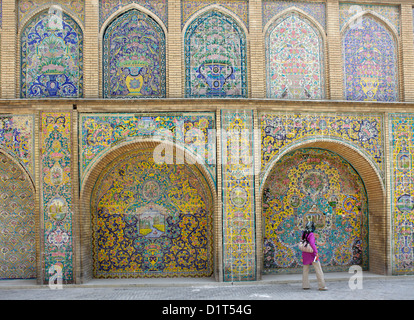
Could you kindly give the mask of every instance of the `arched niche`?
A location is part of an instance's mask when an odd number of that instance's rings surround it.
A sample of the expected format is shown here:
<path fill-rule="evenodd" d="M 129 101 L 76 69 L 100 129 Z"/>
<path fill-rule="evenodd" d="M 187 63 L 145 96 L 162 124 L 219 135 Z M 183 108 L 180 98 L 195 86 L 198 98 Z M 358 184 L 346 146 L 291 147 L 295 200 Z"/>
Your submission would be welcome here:
<path fill-rule="evenodd" d="M 112 278 L 178 277 L 208 277 L 214 274 L 217 257 L 215 244 L 216 240 L 215 227 L 216 195 L 214 183 L 204 167 L 190 154 L 172 143 L 144 139 L 123 144 L 108 152 L 88 173 L 83 182 L 80 197 L 81 208 L 80 235 L 81 243 L 80 258 L 83 277 L 82 282 L 95 277 Z M 163 157 L 167 152 L 166 163 L 157 164 L 157 154 Z M 187 153 L 183 161 L 176 155 L 183 152 Z M 109 255 L 120 263 L 110 264 Z M 107 237 L 113 229 L 115 238 Z M 114 242 L 108 246 L 108 241 Z"/>
<path fill-rule="evenodd" d="M 78 98 L 83 97 L 83 62 L 84 58 L 83 45 L 83 32 L 81 26 L 70 15 L 61 10 L 57 15 L 51 8 L 38 13 L 25 23 L 20 33 L 20 94 L 21 98 Z"/>
<path fill-rule="evenodd" d="M 392 102 L 400 100 L 399 65 L 399 41 L 396 29 L 374 12 L 365 11 L 356 15 L 344 25 L 341 32 L 342 36 L 342 51 L 343 67 L 344 99 L 356 101 L 373 101 Z"/>
<path fill-rule="evenodd" d="M 117 16 L 108 24 L 103 32 L 102 39 L 102 65 L 103 97 L 108 98 L 137 99 L 135 98 L 162 98 L 166 97 L 166 35 L 163 29 L 153 17 L 146 13 L 134 8 L 123 12 Z"/>
<path fill-rule="evenodd" d="M 326 37 L 322 26 L 300 9 L 290 8 L 277 15 L 267 23 L 264 29 L 266 57 L 266 69 L 267 97 L 279 99 L 325 99 L 325 81 L 326 77 L 325 58 Z"/>
<path fill-rule="evenodd" d="M 229 14 L 226 9 L 215 7 L 209 7 L 201 11 L 201 13 L 186 23 L 184 35 L 185 92 L 185 97 L 222 98 L 243 98 L 248 96 L 247 69 L 247 50 L 246 31 L 238 21 Z"/>
<path fill-rule="evenodd" d="M 359 176 L 366 190 L 368 217 L 368 245 L 369 251 L 368 255 L 369 265 L 369 271 L 380 274 L 388 274 L 390 271 L 390 263 L 389 259 L 390 249 L 389 239 L 387 235 L 387 229 L 389 225 L 389 220 L 387 216 L 386 203 L 386 195 L 383 181 L 377 170 L 364 154 L 348 144 L 337 141 L 326 139 L 320 140 L 303 141 L 285 149 L 268 167 L 263 177 L 260 191 L 261 197 L 262 214 L 264 214 L 263 210 L 264 201 L 266 190 L 266 184 L 273 170 L 277 170 L 280 160 L 287 154 L 303 149 L 319 149 L 326 150 L 339 156 L 351 166 Z M 261 216 L 258 225 L 264 228 L 265 220 L 263 216 Z M 263 234 L 259 246 L 263 246 L 264 236 Z M 263 260 L 259 264 L 261 269 L 265 265 Z M 267 248 L 261 247 L 262 251 Z M 264 259 L 263 255 L 260 259 Z"/>

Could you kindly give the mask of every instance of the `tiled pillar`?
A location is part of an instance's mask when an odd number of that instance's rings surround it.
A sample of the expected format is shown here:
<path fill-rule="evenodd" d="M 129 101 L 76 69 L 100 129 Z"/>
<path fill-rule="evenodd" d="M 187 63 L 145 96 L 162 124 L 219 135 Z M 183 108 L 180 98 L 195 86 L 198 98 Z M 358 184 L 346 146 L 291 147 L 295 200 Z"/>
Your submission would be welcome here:
<path fill-rule="evenodd" d="M 51 282 L 58 285 L 54 279 L 60 276 L 63 283 L 72 283 L 74 279 L 73 234 L 73 216 L 74 208 L 73 187 L 74 173 L 72 152 L 73 148 L 72 124 L 73 116 L 71 111 L 58 111 L 54 112 L 41 112 L 40 137 L 39 141 L 40 153 L 40 222 L 41 252 L 43 281 L 47 283 Z"/>
<path fill-rule="evenodd" d="M 256 262 L 255 209 L 254 148 L 253 134 L 254 116 L 253 110 L 223 110 L 221 112 L 221 130 L 220 134 L 221 156 L 222 201 L 223 233 L 223 280 L 227 282 L 248 281 L 256 280 Z"/>

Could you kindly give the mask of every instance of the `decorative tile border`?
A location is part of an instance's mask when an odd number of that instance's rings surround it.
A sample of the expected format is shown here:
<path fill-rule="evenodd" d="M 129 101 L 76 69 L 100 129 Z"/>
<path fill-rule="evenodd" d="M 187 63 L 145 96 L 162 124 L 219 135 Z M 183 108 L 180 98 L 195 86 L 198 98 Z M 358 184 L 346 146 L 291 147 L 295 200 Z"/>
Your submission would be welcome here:
<path fill-rule="evenodd" d="M 315 113 L 272 112 L 259 112 L 259 120 L 261 131 L 261 180 L 268 170 L 271 163 L 282 151 L 293 144 L 306 140 L 311 140 L 317 138 L 327 138 L 348 143 L 362 152 L 375 166 L 384 179 L 384 159 L 383 116 L 376 114 Z"/>
<path fill-rule="evenodd" d="M 79 128 L 80 156 L 80 177 L 81 185 L 86 173 L 90 170 L 94 163 L 97 163 L 103 156 L 109 150 L 120 143 L 133 140 L 137 138 L 151 138 L 170 139 L 174 141 L 195 153 L 204 161 L 205 166 L 214 182 L 216 181 L 216 176 L 215 127 L 215 114 L 206 112 L 204 113 L 189 113 L 130 114 L 132 113 L 108 113 L 80 114 Z"/>
<path fill-rule="evenodd" d="M 391 203 L 392 239 L 392 258 L 393 274 L 414 274 L 414 172 L 413 165 L 414 143 L 414 113 L 391 113 L 389 116 L 389 131 L 390 151 Z"/>
<path fill-rule="evenodd" d="M 255 218 L 254 160 L 253 123 L 253 111 L 248 110 L 244 111 L 221 110 L 221 143 L 223 215 L 223 253 L 224 281 L 247 281 L 256 279 L 256 259 Z"/>
<path fill-rule="evenodd" d="M 62 269 L 62 277 L 63 281 L 69 282 L 73 281 L 73 245 L 72 222 L 73 208 L 72 185 L 71 171 L 72 167 L 71 163 L 72 159 L 71 148 L 72 143 L 71 134 L 71 113 L 42 113 L 41 120 L 41 193 L 41 213 L 44 227 L 42 257 L 45 269 L 44 280 L 47 281 L 51 274 L 55 274 L 58 269 Z"/>

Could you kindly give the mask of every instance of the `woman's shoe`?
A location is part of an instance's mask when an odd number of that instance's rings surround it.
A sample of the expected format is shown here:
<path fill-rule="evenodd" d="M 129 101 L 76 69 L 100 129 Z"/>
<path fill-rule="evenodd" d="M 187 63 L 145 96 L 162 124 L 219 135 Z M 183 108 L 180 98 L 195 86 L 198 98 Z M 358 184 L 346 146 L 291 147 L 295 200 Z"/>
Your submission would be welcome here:
<path fill-rule="evenodd" d="M 326 287 L 322 288 L 319 288 L 319 291 L 326 291 L 329 289 Z"/>

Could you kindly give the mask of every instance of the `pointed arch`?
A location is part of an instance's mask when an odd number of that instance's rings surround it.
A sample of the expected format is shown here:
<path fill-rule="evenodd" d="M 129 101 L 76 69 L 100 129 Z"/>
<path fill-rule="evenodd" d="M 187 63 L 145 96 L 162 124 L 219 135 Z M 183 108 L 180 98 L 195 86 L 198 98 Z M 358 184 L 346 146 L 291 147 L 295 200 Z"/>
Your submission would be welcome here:
<path fill-rule="evenodd" d="M 157 22 L 160 26 L 166 35 L 167 35 L 167 28 L 164 22 L 154 13 L 150 10 L 136 3 L 131 3 L 129 4 L 121 7 L 110 15 L 102 24 L 99 31 L 100 39 L 102 39 L 104 33 L 107 27 L 119 16 L 127 12 L 128 11 L 135 9 L 144 13 L 149 16 Z"/>
<path fill-rule="evenodd" d="M 26 26 L 35 16 L 44 11 L 49 11 L 57 7 L 65 14 L 69 16 L 72 19 L 78 24 L 82 31 L 83 34 L 84 32 L 84 22 L 80 19 L 76 13 L 70 10 L 65 6 L 63 6 L 59 4 L 45 3 L 46 4 L 41 4 L 32 12 L 26 16 L 20 21 L 19 22 L 18 34 L 20 35 Z"/>
<path fill-rule="evenodd" d="M 243 23 L 232 13 L 228 10 L 217 5 L 213 5 L 200 10 L 199 14 L 191 18 L 186 24 L 183 30 L 185 75 L 185 97 L 229 98 L 240 98 L 248 96 L 247 61 L 247 30 Z"/>
<path fill-rule="evenodd" d="M 326 32 L 324 28 L 319 21 L 318 21 L 312 16 L 307 13 L 303 10 L 295 6 L 294 6 L 287 8 L 273 16 L 265 25 L 263 29 L 263 33 L 266 34 L 268 30 L 274 23 L 274 22 L 282 17 L 290 14 L 295 12 L 300 15 L 311 23 L 317 28 L 324 40 L 325 42 L 326 40 Z"/>
<path fill-rule="evenodd" d="M 301 271 L 302 259 L 300 251 L 294 248 L 308 220 L 315 222 L 319 255 L 324 266 L 330 271 L 348 270 L 351 265 L 359 265 L 366 271 L 369 267 L 369 260 L 368 256 L 369 248 L 368 226 L 369 222 L 368 199 L 364 182 L 358 173 L 347 160 L 336 153 L 325 149 L 315 148 L 301 148 L 284 155 L 273 169 L 265 185 L 263 206 L 265 223 L 263 227 L 265 252 L 264 259 L 264 271 L 271 273 Z"/>
<path fill-rule="evenodd" d="M 309 148 L 323 149 L 335 153 L 347 161 L 355 170 L 361 178 L 365 188 L 368 199 L 369 235 L 369 271 L 380 274 L 387 274 L 391 271 L 390 267 L 389 248 L 381 244 L 388 243 L 389 213 L 386 209 L 387 205 L 386 192 L 384 182 L 374 164 L 358 149 L 345 141 L 323 137 L 316 137 L 312 139 L 304 139 L 285 148 L 267 167 L 261 180 L 260 193 L 263 197 L 265 189 L 265 186 L 271 173 L 278 165 L 283 156 L 298 150 Z M 264 227 L 262 220 L 263 216 L 259 217 L 258 225 Z M 259 264 L 263 266 L 263 259 Z M 261 252 L 261 248 L 258 248 L 258 252 Z M 263 206 L 263 202 L 259 205 Z M 259 246 L 263 245 L 259 242 Z"/>
<path fill-rule="evenodd" d="M 170 141 L 164 141 L 144 138 L 122 143 L 109 150 L 91 169 L 85 177 L 80 193 L 81 221 L 80 236 L 81 246 L 80 257 L 82 268 L 83 281 L 102 276 L 111 278 L 122 277 L 149 277 L 206 276 L 216 272 L 214 266 L 219 257 L 213 242 L 217 236 L 215 232 L 217 213 L 217 195 L 214 183 L 204 166 L 197 160 L 197 156 L 186 151 L 180 146 Z M 124 182 L 119 185 L 123 189 L 131 189 L 122 193 L 118 187 L 117 194 L 131 197 L 131 192 L 135 192 L 135 200 L 131 202 L 130 207 L 141 212 L 144 207 L 149 212 L 159 209 L 163 215 L 170 215 L 164 222 L 165 228 L 158 228 L 163 232 L 170 233 L 165 238 L 152 237 L 158 256 L 151 256 L 155 252 L 149 248 L 136 246 L 142 243 L 147 244 L 145 237 L 148 233 L 133 234 L 134 242 L 129 244 L 131 250 L 138 250 L 137 259 L 131 260 L 126 268 L 112 264 L 112 268 L 119 268 L 119 273 L 112 273 L 96 259 L 96 237 L 99 237 L 94 219 L 99 219 L 97 209 L 99 201 L 114 185 L 105 183 L 106 177 L 116 175 L 124 169 L 119 165 L 128 164 L 130 160 L 139 166 L 132 166 L 124 177 L 134 182 L 134 188 Z M 187 171 L 190 177 L 179 188 L 191 188 L 193 194 L 197 188 L 200 199 L 174 215 L 165 211 L 162 207 L 171 207 L 173 211 L 172 204 L 178 208 L 185 202 L 179 192 L 174 186 L 174 179 L 182 179 Z M 185 255 L 188 249 L 184 246 L 179 249 L 173 246 L 174 239 L 182 237 L 176 229 L 184 224 L 193 231 L 184 233 L 189 236 L 182 243 L 189 241 L 189 246 L 193 246 L 197 257 L 190 262 L 186 260 Z M 172 159 L 175 164 L 162 163 L 158 165 L 154 156 L 154 151 L 161 146 L 165 146 L 171 153 Z M 153 195 L 159 194 L 148 189 L 148 196 L 143 193 L 143 189 L 148 181 L 157 191 L 170 192 L 168 199 L 163 197 L 159 199 Z M 177 264 L 177 268 L 172 270 L 166 265 L 166 261 L 174 265 L 181 256 L 184 260 Z M 177 163 L 178 153 L 187 152 L 183 163 Z M 147 257 L 158 257 L 152 269 Z M 197 202 L 197 207 L 204 208 L 203 212 L 194 212 L 194 206 Z M 157 248 L 158 244 L 162 240 L 166 241 L 164 249 Z M 171 225 L 178 219 L 187 219 L 181 224 Z M 128 211 L 120 215 L 120 219 L 128 218 Z M 202 233 L 198 233 L 194 230 L 200 227 L 206 228 Z M 199 223 L 192 221 L 191 213 L 195 215 L 193 219 L 203 219 Z M 146 169 L 150 165 L 151 170 L 139 168 L 141 162 Z M 166 158 L 170 154 L 165 150 Z M 157 184 L 163 188 L 157 190 Z M 141 201 L 143 197 L 147 197 L 146 201 Z M 153 205 L 152 209 L 148 209 L 148 205 Z M 120 251 L 120 260 L 124 253 Z M 118 241 L 126 241 L 117 237 Z M 175 173 L 170 175 L 165 172 Z"/>
<path fill-rule="evenodd" d="M 49 12 L 51 6 L 46 6 L 43 11 L 38 11 L 26 19 L 20 30 L 19 36 L 20 46 L 20 96 L 23 98 L 79 98 L 83 96 L 83 27 L 79 20 L 62 8 L 61 16 Z"/>
<path fill-rule="evenodd" d="M 296 7 L 291 7 L 274 16 L 266 25 L 264 29 L 265 40 L 267 97 L 279 99 L 324 99 L 326 96 L 326 89 L 327 69 L 325 61 L 326 53 L 326 35 L 324 29 L 315 19 Z"/>
<path fill-rule="evenodd" d="M 134 3 L 123 8 L 128 10 L 118 10 L 118 16 L 112 15 L 113 19 L 108 19 L 101 29 L 102 49 L 102 89 L 104 98 L 134 99 L 139 98 L 162 98 L 166 96 L 166 29 L 161 20 L 146 9 L 139 6 L 139 11 Z"/>
<path fill-rule="evenodd" d="M 230 10 L 218 4 L 211 4 L 199 10 L 188 18 L 182 29 L 183 39 L 184 39 L 186 32 L 187 28 L 196 20 L 201 16 L 205 14 L 210 11 L 217 11 L 232 18 L 243 31 L 246 36 L 249 32 L 245 24 L 240 18 L 240 17 Z"/>
<path fill-rule="evenodd" d="M 393 35 L 396 41 L 400 40 L 398 35 L 399 33 L 395 26 L 379 14 L 378 13 L 371 10 L 362 10 L 351 17 L 341 28 L 341 34 L 343 35 L 346 30 L 350 27 L 352 26 L 357 27 L 361 23 L 361 19 L 365 16 L 372 16 L 372 17 L 377 19 L 386 26 Z"/>
<path fill-rule="evenodd" d="M 379 101 L 388 102 L 398 101 L 401 95 L 400 90 L 401 87 L 399 74 L 400 46 L 400 41 L 397 30 L 387 21 L 378 14 L 369 10 L 365 10 L 352 17 L 343 27 L 341 31 L 342 41 L 343 74 L 344 90 L 344 96 L 345 100 L 361 101 Z"/>

